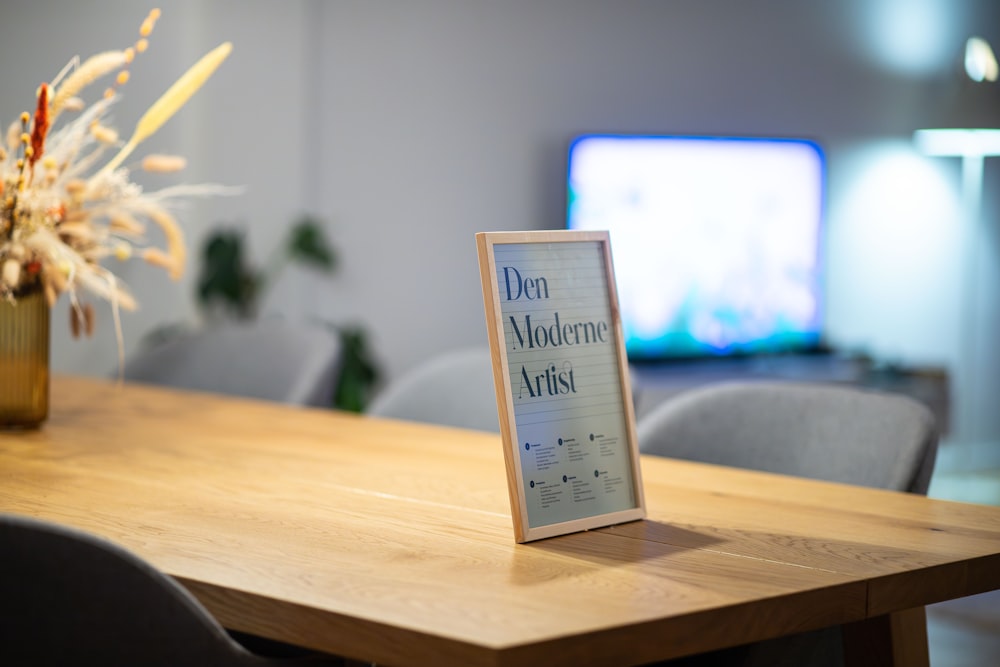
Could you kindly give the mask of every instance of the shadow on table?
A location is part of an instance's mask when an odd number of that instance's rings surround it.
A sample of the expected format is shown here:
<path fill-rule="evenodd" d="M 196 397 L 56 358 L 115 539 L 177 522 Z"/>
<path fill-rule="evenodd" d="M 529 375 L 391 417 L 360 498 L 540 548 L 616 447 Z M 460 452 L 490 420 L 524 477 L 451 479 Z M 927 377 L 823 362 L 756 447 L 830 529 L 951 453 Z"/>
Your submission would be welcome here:
<path fill-rule="evenodd" d="M 658 521 L 641 520 L 624 524 L 545 539 L 525 544 L 526 554 L 550 553 L 567 557 L 550 568 L 539 568 L 539 562 L 533 558 L 525 558 L 523 570 L 523 583 L 563 576 L 579 575 L 593 569 L 621 566 L 652 560 L 665 559 L 682 556 L 694 550 L 706 548 L 724 541 L 718 537 Z"/>

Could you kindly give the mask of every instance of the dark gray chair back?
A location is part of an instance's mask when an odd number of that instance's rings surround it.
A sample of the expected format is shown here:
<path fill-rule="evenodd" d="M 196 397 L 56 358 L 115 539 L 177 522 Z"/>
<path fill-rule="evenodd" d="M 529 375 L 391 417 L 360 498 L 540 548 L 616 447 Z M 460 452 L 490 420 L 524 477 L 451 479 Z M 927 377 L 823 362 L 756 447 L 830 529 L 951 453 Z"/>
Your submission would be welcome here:
<path fill-rule="evenodd" d="M 251 653 L 235 642 L 198 601 L 179 584 L 127 550 L 85 532 L 23 516 L 0 514 L 0 664 L 40 667 L 77 665 L 175 667 L 238 667 L 290 665 L 295 662 L 265 658 Z"/>

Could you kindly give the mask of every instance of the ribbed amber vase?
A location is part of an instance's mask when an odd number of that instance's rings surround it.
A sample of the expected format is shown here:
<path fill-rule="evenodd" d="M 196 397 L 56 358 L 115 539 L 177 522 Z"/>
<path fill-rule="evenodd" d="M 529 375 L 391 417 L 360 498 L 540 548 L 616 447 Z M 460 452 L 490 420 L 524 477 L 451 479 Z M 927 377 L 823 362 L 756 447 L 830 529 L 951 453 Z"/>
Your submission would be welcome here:
<path fill-rule="evenodd" d="M 39 426 L 48 416 L 49 390 L 50 310 L 41 290 L 35 290 L 29 293 L 19 295 L 13 304 L 0 297 L 0 427 L 30 428 Z"/>

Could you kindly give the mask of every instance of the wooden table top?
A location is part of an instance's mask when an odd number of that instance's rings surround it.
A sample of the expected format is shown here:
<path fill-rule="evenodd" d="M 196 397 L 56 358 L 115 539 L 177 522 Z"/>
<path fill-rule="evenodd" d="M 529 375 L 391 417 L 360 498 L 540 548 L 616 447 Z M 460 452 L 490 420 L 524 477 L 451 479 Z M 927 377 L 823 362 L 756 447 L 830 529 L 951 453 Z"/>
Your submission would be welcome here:
<path fill-rule="evenodd" d="M 83 378 L 55 377 L 49 420 L 39 431 L 0 432 L 0 511 L 37 516 L 103 535 L 140 555 L 187 586 L 228 627 L 359 659 L 394 665 L 636 664 L 830 625 L 862 620 L 1000 587 L 1000 508 L 927 499 L 923 497 L 651 457 L 641 459 L 649 519 L 520 545 L 514 542 L 499 435 Z"/>

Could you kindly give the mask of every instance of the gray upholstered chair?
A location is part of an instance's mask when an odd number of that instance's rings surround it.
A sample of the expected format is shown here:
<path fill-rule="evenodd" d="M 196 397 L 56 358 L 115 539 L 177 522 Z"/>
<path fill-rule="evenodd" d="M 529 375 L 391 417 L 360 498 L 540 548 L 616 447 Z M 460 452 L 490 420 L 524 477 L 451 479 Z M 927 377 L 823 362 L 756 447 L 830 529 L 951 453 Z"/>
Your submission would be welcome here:
<path fill-rule="evenodd" d="M 436 356 L 415 367 L 391 383 L 373 399 L 366 412 L 371 415 L 487 431 L 500 432 L 490 350 L 486 346 L 460 349 Z"/>
<path fill-rule="evenodd" d="M 640 451 L 644 453 L 900 491 L 926 493 L 936 457 L 938 434 L 930 409 L 907 397 L 846 386 L 780 382 L 732 382 L 709 385 L 688 391 L 665 401 L 637 422 Z M 786 638 L 772 640 L 665 663 L 673 667 L 794 665 L 798 667 L 837 667 L 844 663 L 840 628 L 827 628 Z"/>
<path fill-rule="evenodd" d="M 842 385 L 783 382 L 732 382 L 704 386 L 670 398 L 639 420 L 637 427 L 640 450 L 645 453 L 888 489 L 926 493 L 937 452 L 938 435 L 932 414 L 926 406 L 904 396 Z"/>
<path fill-rule="evenodd" d="M 0 513 L 0 664 L 62 667 L 68 665 L 99 665 L 103 667 L 165 666 L 176 667 L 257 667 L 301 665 L 302 661 L 254 655 L 230 637 L 209 612 L 182 586 L 132 553 L 108 541 L 81 531 L 23 516 Z M 341 659 L 310 656 L 308 664 L 342 664 Z"/>
<path fill-rule="evenodd" d="M 126 380 L 310 406 L 330 407 L 341 360 L 341 343 L 334 333 L 318 325 L 293 324 L 280 320 L 264 320 L 246 325 L 221 325 L 200 330 L 174 334 L 159 343 L 143 349 L 126 361 L 124 371 Z"/>

